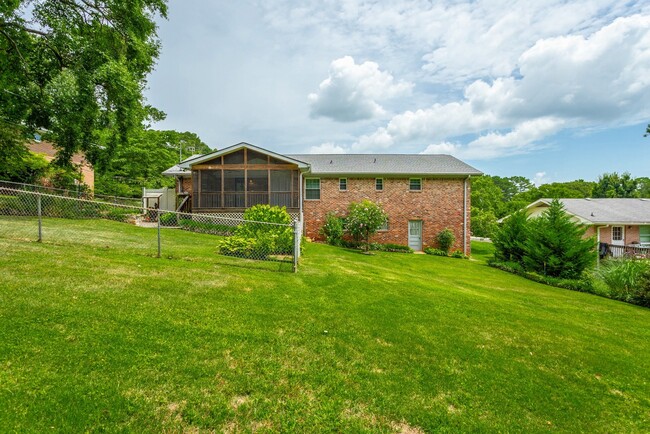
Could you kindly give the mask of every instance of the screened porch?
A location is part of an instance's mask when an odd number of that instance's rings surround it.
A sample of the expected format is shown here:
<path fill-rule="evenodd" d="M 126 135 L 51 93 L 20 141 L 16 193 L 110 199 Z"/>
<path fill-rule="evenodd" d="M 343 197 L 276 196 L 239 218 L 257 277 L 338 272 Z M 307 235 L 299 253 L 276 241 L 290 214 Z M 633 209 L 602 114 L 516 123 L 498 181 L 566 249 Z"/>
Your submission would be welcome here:
<path fill-rule="evenodd" d="M 274 159 L 267 155 L 246 149 L 236 152 L 219 157 L 215 160 L 192 167 L 192 207 L 194 211 L 204 212 L 208 211 L 241 210 L 260 204 L 268 204 L 274 206 L 283 206 L 289 209 L 300 209 L 300 176 L 296 166 Z"/>

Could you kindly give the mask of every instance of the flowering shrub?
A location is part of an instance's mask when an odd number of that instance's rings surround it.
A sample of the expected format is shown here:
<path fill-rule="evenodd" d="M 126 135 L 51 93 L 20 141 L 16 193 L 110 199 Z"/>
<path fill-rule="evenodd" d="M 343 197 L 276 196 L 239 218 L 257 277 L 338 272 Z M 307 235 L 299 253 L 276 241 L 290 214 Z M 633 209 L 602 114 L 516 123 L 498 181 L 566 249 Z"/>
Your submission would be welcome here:
<path fill-rule="evenodd" d="M 351 203 L 349 206 L 345 224 L 346 230 L 356 241 L 365 240 L 365 250 L 369 251 L 369 239 L 374 234 L 387 222 L 387 216 L 381 206 L 367 199 L 361 202 L 355 203 Z"/>

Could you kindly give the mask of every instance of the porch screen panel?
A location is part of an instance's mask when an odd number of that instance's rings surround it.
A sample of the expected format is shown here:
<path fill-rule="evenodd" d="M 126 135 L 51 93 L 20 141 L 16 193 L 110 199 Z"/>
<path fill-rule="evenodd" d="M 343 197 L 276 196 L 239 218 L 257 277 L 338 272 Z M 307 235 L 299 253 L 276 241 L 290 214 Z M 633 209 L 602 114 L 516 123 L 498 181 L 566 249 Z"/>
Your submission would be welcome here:
<path fill-rule="evenodd" d="M 292 171 L 288 170 L 271 170 L 271 205 L 276 206 L 285 206 L 288 208 L 292 208 Z"/>
<path fill-rule="evenodd" d="M 223 156 L 223 160 L 224 164 L 244 164 L 244 150 L 240 150 Z"/>
<path fill-rule="evenodd" d="M 199 204 L 199 172 L 197 171 L 192 171 L 192 207 L 197 209 L 200 205 Z"/>
<path fill-rule="evenodd" d="M 247 158 L 247 164 L 267 164 L 268 157 L 264 154 L 255 151 L 249 150 L 248 149 Z"/>
<path fill-rule="evenodd" d="M 221 208 L 221 170 L 201 170 L 201 208 Z"/>
<path fill-rule="evenodd" d="M 248 170 L 247 173 L 248 178 L 247 181 L 247 195 L 248 199 L 247 204 L 248 207 L 260 204 L 269 204 L 268 191 L 268 170 Z"/>
<path fill-rule="evenodd" d="M 229 208 L 245 208 L 245 174 L 244 170 L 224 170 L 224 202 L 223 206 Z"/>

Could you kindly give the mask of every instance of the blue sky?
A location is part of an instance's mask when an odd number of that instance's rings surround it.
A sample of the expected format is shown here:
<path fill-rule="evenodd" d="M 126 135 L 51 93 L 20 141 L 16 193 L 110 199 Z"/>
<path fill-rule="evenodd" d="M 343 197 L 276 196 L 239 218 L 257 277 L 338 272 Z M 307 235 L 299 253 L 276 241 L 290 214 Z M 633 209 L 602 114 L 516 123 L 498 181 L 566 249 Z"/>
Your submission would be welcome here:
<path fill-rule="evenodd" d="M 635 176 L 650 176 L 650 138 L 642 137 L 650 117 L 650 4 L 646 1 L 481 0 L 391 1 L 335 0 L 207 2 L 196 0 L 170 0 L 169 20 L 159 22 L 162 51 L 156 70 L 149 79 L 148 101 L 169 115 L 155 127 L 196 132 L 210 147 L 221 148 L 244 141 L 282 153 L 313 152 L 338 153 L 450 153 L 487 173 L 501 176 L 522 175 L 541 183 L 579 179 L 594 180 L 603 172 L 628 171 Z"/>

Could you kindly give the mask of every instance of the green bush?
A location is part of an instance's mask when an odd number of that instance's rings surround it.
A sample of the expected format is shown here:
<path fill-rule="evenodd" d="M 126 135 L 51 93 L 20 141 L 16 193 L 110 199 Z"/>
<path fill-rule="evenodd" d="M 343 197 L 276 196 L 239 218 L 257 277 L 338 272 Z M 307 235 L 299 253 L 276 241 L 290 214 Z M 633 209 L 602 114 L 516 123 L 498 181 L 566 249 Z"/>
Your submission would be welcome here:
<path fill-rule="evenodd" d="M 499 262 L 495 260 L 488 261 L 489 266 L 508 272 L 519 275 L 527 279 L 540 283 L 561 288 L 575 291 L 592 293 L 600 295 L 595 288 L 592 280 L 586 276 L 579 279 L 569 279 L 557 278 L 549 276 L 545 276 L 534 272 L 526 272 L 522 265 L 516 262 Z"/>
<path fill-rule="evenodd" d="M 235 233 L 237 226 L 225 225 L 223 224 L 207 223 L 185 218 L 178 219 L 179 226 L 184 230 L 201 233 L 211 234 L 214 235 L 229 236 Z"/>
<path fill-rule="evenodd" d="M 341 246 L 344 229 L 343 220 L 334 213 L 331 212 L 326 215 L 325 221 L 319 232 L 321 235 L 325 237 L 327 243 L 331 245 L 337 246 Z"/>
<path fill-rule="evenodd" d="M 448 252 L 440 249 L 432 248 L 426 248 L 425 247 L 424 252 L 429 255 L 440 256 L 448 257 Z"/>
<path fill-rule="evenodd" d="M 439 249 L 447 253 L 448 253 L 455 241 L 455 237 L 453 233 L 450 229 L 446 228 L 437 234 L 436 239 L 437 244 Z"/>
<path fill-rule="evenodd" d="M 453 254 L 449 255 L 453 258 L 464 259 L 469 259 L 469 257 L 464 254 L 461 250 L 457 250 L 451 253 Z"/>
<path fill-rule="evenodd" d="M 495 250 L 494 256 L 499 261 L 513 261 L 523 263 L 523 258 L 525 254 L 524 244 L 527 237 L 527 214 L 523 211 L 519 211 L 512 214 L 504 220 L 502 224 L 495 232 L 492 239 Z"/>
<path fill-rule="evenodd" d="M 103 213 L 103 217 L 110 220 L 121 222 L 128 222 L 133 215 L 137 213 L 137 211 L 133 209 L 115 207 L 111 207 Z"/>
<path fill-rule="evenodd" d="M 263 259 L 267 257 L 269 252 L 262 246 L 258 242 L 256 239 L 250 238 L 246 238 L 239 236 L 230 236 L 222 239 L 217 242 L 218 253 L 230 256 L 235 256 L 244 258 Z"/>
<path fill-rule="evenodd" d="M 528 223 L 527 237 L 524 243 L 525 252 L 523 262 L 526 269 L 543 275 L 565 279 L 579 279 L 586 268 L 595 263 L 596 253 L 596 243 L 593 238 L 583 239 L 587 228 L 572 221 L 570 216 L 565 212 L 562 203 L 557 200 L 553 200 L 548 208 L 539 218 L 531 219 Z"/>
<path fill-rule="evenodd" d="M 624 259 L 611 259 L 613 260 L 604 261 L 595 273 L 595 277 L 601 279 L 607 286 L 609 290 L 609 295 L 611 298 L 645 306 L 650 306 L 650 261 L 646 260 Z"/>
<path fill-rule="evenodd" d="M 164 213 L 159 216 L 161 226 L 177 226 L 178 224 L 177 214 L 173 213 Z"/>
<path fill-rule="evenodd" d="M 294 240 L 293 227 L 291 226 L 292 220 L 285 207 L 281 207 L 265 205 L 257 205 L 245 210 L 244 217 L 245 222 L 237 227 L 235 234 L 240 237 L 255 239 L 259 248 L 263 249 L 269 253 L 286 254 L 292 254 L 294 247 Z M 273 224 L 263 224 L 265 223 L 275 223 Z"/>
<path fill-rule="evenodd" d="M 387 222 L 387 215 L 379 205 L 369 200 L 365 199 L 359 203 L 354 202 L 349 205 L 348 214 L 345 220 L 345 230 L 353 237 L 355 241 L 365 240 L 365 248 L 367 252 L 370 247 L 369 239 L 374 234 Z"/>
<path fill-rule="evenodd" d="M 387 244 L 380 244 L 382 252 L 383 251 L 390 252 L 409 253 L 413 253 L 414 251 L 413 249 L 406 245 L 395 244 L 389 243 L 385 243 Z"/>

